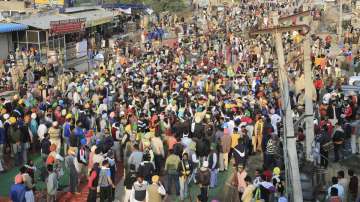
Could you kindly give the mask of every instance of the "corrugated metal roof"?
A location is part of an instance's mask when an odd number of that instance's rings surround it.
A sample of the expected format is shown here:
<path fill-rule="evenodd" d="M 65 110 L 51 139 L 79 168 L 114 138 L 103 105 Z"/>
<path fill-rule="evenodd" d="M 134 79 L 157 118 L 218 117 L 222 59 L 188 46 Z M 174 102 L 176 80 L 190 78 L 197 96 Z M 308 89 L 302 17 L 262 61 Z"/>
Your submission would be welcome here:
<path fill-rule="evenodd" d="M 102 9 L 96 10 L 81 12 L 69 14 L 67 15 L 76 18 L 86 18 L 86 27 L 89 27 L 94 26 L 98 24 L 102 24 L 106 22 L 110 22 L 114 16 L 113 12 L 108 11 Z"/>
<path fill-rule="evenodd" d="M 76 18 L 68 15 L 59 14 L 43 15 L 39 14 L 37 15 L 33 15 L 25 19 L 19 20 L 15 22 L 18 23 L 30 26 L 36 28 L 44 30 L 50 29 L 50 22 L 53 21 L 67 20 L 71 19 L 75 19 Z"/>
<path fill-rule="evenodd" d="M 81 12 L 94 10 L 101 9 L 101 7 L 99 6 L 79 6 L 81 7 L 77 7 L 65 8 L 64 13 L 68 14 L 70 13 Z"/>
<path fill-rule="evenodd" d="M 15 31 L 17 31 L 25 30 L 29 27 L 26 25 L 21 24 L 9 23 L 0 23 L 0 33 L 5 33 Z"/>
<path fill-rule="evenodd" d="M 98 24 L 102 24 L 106 22 L 110 22 L 114 16 L 113 12 L 107 11 L 103 9 L 96 9 L 98 10 L 94 10 L 65 14 L 54 13 L 52 14 L 43 14 L 33 15 L 27 18 L 20 20 L 16 21 L 16 23 L 27 25 L 31 27 L 32 27 L 44 30 L 50 29 L 50 22 L 53 21 L 67 20 L 81 18 L 86 18 L 86 26 L 89 27 L 94 26 Z"/>

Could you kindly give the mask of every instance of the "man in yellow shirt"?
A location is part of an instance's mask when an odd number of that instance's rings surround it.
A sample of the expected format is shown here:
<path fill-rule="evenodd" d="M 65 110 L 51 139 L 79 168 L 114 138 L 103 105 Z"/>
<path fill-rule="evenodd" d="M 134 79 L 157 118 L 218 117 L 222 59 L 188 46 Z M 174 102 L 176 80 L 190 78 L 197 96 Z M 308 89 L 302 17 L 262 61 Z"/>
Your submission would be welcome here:
<path fill-rule="evenodd" d="M 233 130 L 233 133 L 231 135 L 231 146 L 228 159 L 229 159 L 229 163 L 230 162 L 233 155 L 234 149 L 236 146 L 237 144 L 238 146 L 238 140 L 240 137 L 240 133 L 239 135 L 238 129 L 236 126 Z"/>
<path fill-rule="evenodd" d="M 240 133 L 239 135 L 238 129 L 236 126 L 233 130 L 233 134 L 231 136 L 231 148 L 233 149 L 238 144 L 238 140 L 240 137 Z"/>
<path fill-rule="evenodd" d="M 252 138 L 252 142 L 254 154 L 255 153 L 258 151 L 261 152 L 262 150 L 262 138 L 263 134 L 264 122 L 261 116 L 257 116 L 257 120 L 254 127 L 254 134 Z"/>

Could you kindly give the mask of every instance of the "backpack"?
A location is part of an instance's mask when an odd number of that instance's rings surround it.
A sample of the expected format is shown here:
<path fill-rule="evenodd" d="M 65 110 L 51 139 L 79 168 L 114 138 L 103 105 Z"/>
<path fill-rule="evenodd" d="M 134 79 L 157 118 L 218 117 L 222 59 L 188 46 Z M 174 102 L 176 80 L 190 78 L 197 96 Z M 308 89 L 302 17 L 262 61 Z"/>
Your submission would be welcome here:
<path fill-rule="evenodd" d="M 124 185 L 126 189 L 131 190 L 133 185 L 136 180 L 136 174 L 132 173 L 132 174 L 127 175 L 124 181 Z"/>
<path fill-rule="evenodd" d="M 209 186 L 210 184 L 210 171 L 208 170 L 206 171 L 200 171 L 199 176 L 198 182 L 204 186 Z"/>
<path fill-rule="evenodd" d="M 48 139 L 44 139 L 41 143 L 41 149 L 42 153 L 47 154 L 51 153 L 50 152 L 50 148 L 51 144 L 49 140 Z"/>
<path fill-rule="evenodd" d="M 71 135 L 70 133 L 69 143 L 70 141 L 70 146 L 73 147 L 78 147 L 80 144 L 80 138 L 76 135 L 72 133 Z"/>
<path fill-rule="evenodd" d="M 144 177 L 148 177 L 153 175 L 154 169 L 153 164 L 149 162 L 142 162 L 139 167 L 138 169 L 138 173 L 142 176 Z"/>
<path fill-rule="evenodd" d="M 109 185 L 107 174 L 107 169 L 100 169 L 98 180 L 98 185 L 104 187 L 110 186 Z"/>
<path fill-rule="evenodd" d="M 168 174 L 177 174 L 178 173 L 176 167 L 178 165 L 173 164 L 169 164 L 168 167 Z"/>
<path fill-rule="evenodd" d="M 105 153 L 110 150 L 114 143 L 112 136 L 107 136 L 106 138 L 105 136 L 103 147 L 103 152 Z"/>
<path fill-rule="evenodd" d="M 134 196 L 135 200 L 140 201 L 144 201 L 146 197 L 146 192 L 147 186 L 140 186 L 134 183 L 133 188 L 135 191 Z"/>

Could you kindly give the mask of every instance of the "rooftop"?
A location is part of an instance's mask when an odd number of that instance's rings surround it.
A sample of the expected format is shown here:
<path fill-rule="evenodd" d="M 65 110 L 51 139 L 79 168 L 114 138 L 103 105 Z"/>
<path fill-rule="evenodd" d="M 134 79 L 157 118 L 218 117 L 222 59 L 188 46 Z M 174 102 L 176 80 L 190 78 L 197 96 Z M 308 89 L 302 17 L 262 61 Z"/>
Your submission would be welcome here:
<path fill-rule="evenodd" d="M 75 19 L 75 17 L 72 17 L 67 15 L 56 13 L 52 14 L 36 14 L 29 17 L 28 18 L 16 21 L 14 22 L 30 26 L 38 29 L 42 29 L 45 30 L 50 29 L 50 21 L 57 21 L 64 20 Z"/>
<path fill-rule="evenodd" d="M 2 1 L 0 4 L 0 11 L 15 11 L 26 12 L 30 12 L 34 10 L 33 8 L 25 8 L 24 3 L 23 1 L 5 1 L 7 2 Z"/>
<path fill-rule="evenodd" d="M 66 8 L 64 12 L 65 13 L 67 14 L 79 12 L 89 11 L 101 9 L 101 7 L 99 6 L 79 6 L 81 7 L 76 7 Z"/>
<path fill-rule="evenodd" d="M 53 21 L 67 20 L 81 18 L 86 18 L 86 26 L 89 27 L 94 26 L 108 22 L 112 20 L 114 13 L 100 8 L 94 7 L 86 7 L 82 8 L 73 8 L 66 11 L 70 13 L 60 13 L 56 12 L 48 13 L 38 13 L 30 16 L 26 18 L 20 20 L 16 20 L 15 22 L 39 29 L 45 30 L 50 29 L 50 22 Z"/>

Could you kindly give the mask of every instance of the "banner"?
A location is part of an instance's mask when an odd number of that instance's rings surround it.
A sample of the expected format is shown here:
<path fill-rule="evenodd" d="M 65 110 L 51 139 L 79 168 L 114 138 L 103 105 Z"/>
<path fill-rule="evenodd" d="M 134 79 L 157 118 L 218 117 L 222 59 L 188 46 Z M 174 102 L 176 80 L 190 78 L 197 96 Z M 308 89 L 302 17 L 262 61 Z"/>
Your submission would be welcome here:
<path fill-rule="evenodd" d="M 35 4 L 39 4 L 46 5 L 46 4 L 53 5 L 64 5 L 64 0 L 35 0 Z"/>
<path fill-rule="evenodd" d="M 86 56 L 87 56 L 87 40 L 83 40 L 83 41 L 76 43 L 76 58 L 80 58 Z"/>
<path fill-rule="evenodd" d="M 148 8 L 145 10 L 149 15 L 153 15 L 152 14 L 154 11 L 152 9 Z"/>
<path fill-rule="evenodd" d="M 62 34 L 78 32 L 86 30 L 85 29 L 85 23 L 86 19 L 84 18 L 81 18 L 77 19 L 66 20 L 56 21 L 51 21 L 50 24 L 50 33 L 51 35 Z"/>
<path fill-rule="evenodd" d="M 199 7 L 204 8 L 208 7 L 209 3 L 209 0 L 199 0 L 198 3 Z"/>
<path fill-rule="evenodd" d="M 118 8 L 118 12 L 119 11 L 126 14 L 131 15 L 131 11 L 132 13 L 131 8 L 126 9 Z"/>
<path fill-rule="evenodd" d="M 103 24 L 110 22 L 114 19 L 113 18 L 112 16 L 108 17 L 105 17 L 90 21 L 88 27 L 92 27 Z"/>

